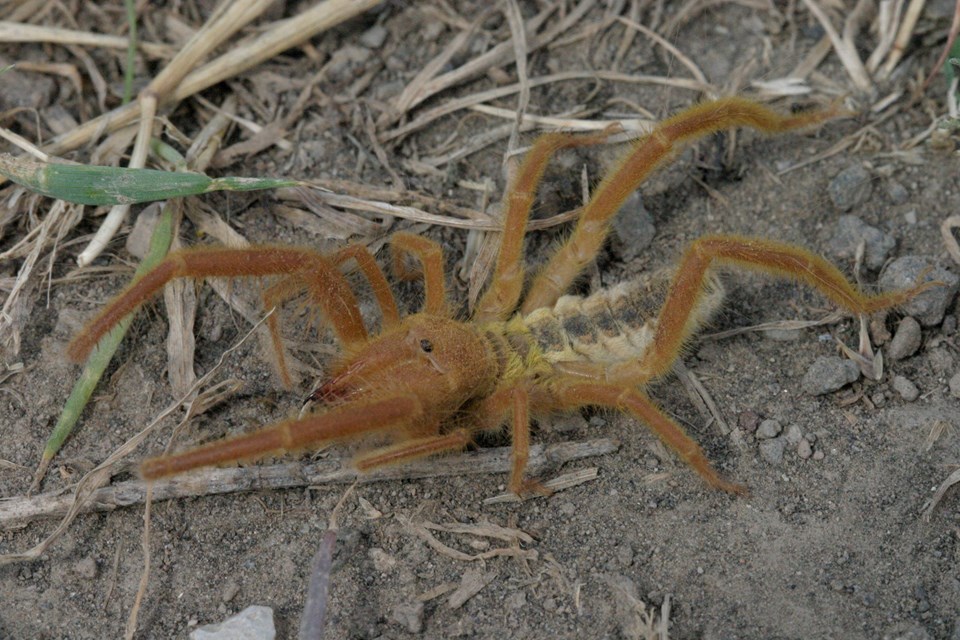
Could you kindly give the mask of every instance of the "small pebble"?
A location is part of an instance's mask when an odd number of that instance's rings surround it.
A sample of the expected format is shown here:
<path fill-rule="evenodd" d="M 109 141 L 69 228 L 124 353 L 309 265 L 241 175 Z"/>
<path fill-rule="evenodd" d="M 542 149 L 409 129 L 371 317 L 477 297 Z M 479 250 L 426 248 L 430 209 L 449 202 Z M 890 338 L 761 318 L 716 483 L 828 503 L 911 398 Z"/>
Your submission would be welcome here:
<path fill-rule="evenodd" d="M 739 414 L 738 419 L 738 425 L 745 433 L 750 434 L 754 433 L 758 427 L 760 420 L 759 415 L 752 411 L 748 410 Z"/>
<path fill-rule="evenodd" d="M 273 610 L 268 607 L 255 605 L 248 607 L 234 616 L 217 624 L 201 626 L 190 633 L 190 640 L 273 640 L 276 636 L 276 632 L 273 619 Z"/>
<path fill-rule="evenodd" d="M 368 550 L 368 555 L 373 563 L 375 570 L 380 573 L 386 573 L 392 570 L 397 565 L 397 560 L 392 556 L 380 548 L 375 547 Z"/>
<path fill-rule="evenodd" d="M 229 578 L 225 584 L 221 593 L 221 599 L 223 603 L 228 603 L 240 592 L 240 584 L 234 578 Z"/>
<path fill-rule="evenodd" d="M 97 574 L 97 564 L 94 558 L 90 557 L 87 557 L 74 564 L 73 571 L 81 577 L 90 580 L 96 578 Z"/>
<path fill-rule="evenodd" d="M 827 188 L 829 196 L 835 207 L 841 211 L 847 211 L 864 202 L 870 197 L 872 186 L 872 179 L 870 173 L 860 164 L 852 164 L 842 171 L 831 181 Z"/>
<path fill-rule="evenodd" d="M 890 180 L 887 185 L 887 194 L 893 204 L 903 204 L 909 199 L 909 193 L 905 186 L 894 180 Z"/>
<path fill-rule="evenodd" d="M 773 439 L 765 440 L 759 444 L 759 450 L 761 457 L 769 463 L 776 466 L 782 463 L 784 453 L 787 443 L 784 438 L 778 437 Z"/>
<path fill-rule="evenodd" d="M 960 398 L 960 371 L 950 378 L 949 383 L 950 394 L 956 398 Z"/>
<path fill-rule="evenodd" d="M 769 439 L 774 438 L 780 434 L 782 430 L 781 424 L 777 421 L 773 419 L 762 420 L 757 428 L 756 433 L 756 437 L 759 439 Z"/>
<path fill-rule="evenodd" d="M 936 326 L 943 320 L 946 311 L 960 287 L 960 278 L 946 269 L 932 264 L 926 257 L 915 255 L 907 255 L 899 258 L 888 264 L 881 274 L 878 283 L 881 289 L 886 291 L 910 288 L 921 282 L 921 275 L 923 282 L 941 282 L 942 286 L 934 286 L 921 293 L 903 305 L 902 310 L 907 314 L 913 316 L 924 326 Z"/>
<path fill-rule="evenodd" d="M 887 356 L 889 360 L 896 361 L 904 359 L 914 354 L 919 348 L 921 344 L 921 328 L 919 322 L 911 316 L 906 316 L 901 320 L 893 337 L 887 349 Z"/>
<path fill-rule="evenodd" d="M 807 371 L 802 380 L 802 389 L 810 395 L 823 395 L 839 389 L 848 384 L 857 380 L 860 375 L 859 367 L 852 361 L 835 356 L 822 356 L 817 358 Z"/>
<path fill-rule="evenodd" d="M 909 225 L 913 225 L 917 224 L 918 219 L 917 218 L 917 214 L 915 210 L 910 210 L 904 214 L 904 218 L 905 222 Z"/>
<path fill-rule="evenodd" d="M 823 460 L 825 456 L 825 454 L 822 450 L 818 450 L 813 453 L 812 458 L 817 461 Z"/>
<path fill-rule="evenodd" d="M 875 407 L 882 407 L 886 402 L 886 397 L 883 391 L 879 391 L 871 395 L 870 399 Z"/>
<path fill-rule="evenodd" d="M 858 246 L 862 241 L 865 245 L 864 263 L 867 268 L 875 271 L 881 268 L 896 245 L 894 238 L 877 228 L 867 224 L 858 217 L 851 215 L 843 215 L 838 219 L 832 236 L 827 244 L 827 248 L 834 257 L 843 260 L 850 260 L 855 257 Z"/>
<path fill-rule="evenodd" d="M 632 260 L 642 255 L 653 240 L 656 230 L 652 215 L 645 209 L 640 191 L 636 189 L 627 199 L 621 209 L 621 213 L 615 217 L 612 224 L 614 233 L 611 242 L 612 249 L 626 261 Z"/>
<path fill-rule="evenodd" d="M 805 439 L 801 439 L 797 445 L 797 453 L 800 458 L 805 460 L 810 458 L 813 453 L 811 445 L 809 441 Z"/>
<path fill-rule="evenodd" d="M 802 431 L 798 425 L 793 424 L 787 427 L 784 436 L 788 443 L 789 444 L 798 444 L 803 437 Z"/>
<path fill-rule="evenodd" d="M 919 390 L 913 382 L 902 376 L 898 375 L 893 378 L 892 385 L 893 390 L 897 392 L 904 401 L 911 402 L 915 401 L 919 396 Z"/>
<path fill-rule="evenodd" d="M 364 46 L 368 48 L 375 49 L 380 48 L 385 42 L 387 35 L 387 30 L 381 25 L 375 25 L 360 35 L 359 42 Z"/>
<path fill-rule="evenodd" d="M 410 633 L 418 634 L 422 631 L 423 625 L 424 603 L 419 600 L 414 602 L 407 602 L 398 604 L 391 610 L 391 619 Z"/>

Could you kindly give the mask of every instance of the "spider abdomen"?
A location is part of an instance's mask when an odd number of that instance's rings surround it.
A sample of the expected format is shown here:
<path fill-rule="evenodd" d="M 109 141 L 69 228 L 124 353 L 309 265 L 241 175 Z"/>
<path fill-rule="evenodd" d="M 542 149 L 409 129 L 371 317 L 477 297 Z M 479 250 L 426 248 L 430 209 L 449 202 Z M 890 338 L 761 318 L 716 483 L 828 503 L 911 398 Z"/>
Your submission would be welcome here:
<path fill-rule="evenodd" d="M 541 308 L 524 317 L 523 322 L 543 358 L 549 362 L 587 361 L 596 363 L 615 362 L 641 358 L 652 341 L 656 325 L 657 312 L 662 304 L 669 273 L 655 278 L 629 281 L 587 296 L 562 296 L 553 308 Z M 700 301 L 698 311 L 691 320 L 694 324 L 693 331 L 706 323 L 722 303 L 724 291 L 718 279 L 710 277 Z"/>

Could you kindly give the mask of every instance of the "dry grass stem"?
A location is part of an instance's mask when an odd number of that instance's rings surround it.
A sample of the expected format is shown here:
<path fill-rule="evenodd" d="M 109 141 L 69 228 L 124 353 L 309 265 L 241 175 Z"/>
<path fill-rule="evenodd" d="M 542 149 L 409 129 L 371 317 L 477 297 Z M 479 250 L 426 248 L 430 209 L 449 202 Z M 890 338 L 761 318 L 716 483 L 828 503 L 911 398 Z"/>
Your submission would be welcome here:
<path fill-rule="evenodd" d="M 940 228 L 941 234 L 946 248 L 953 261 L 960 266 L 960 246 L 952 230 L 960 227 L 960 215 L 954 215 L 947 218 L 941 223 Z"/>
<path fill-rule="evenodd" d="M 950 474 L 941 484 L 936 491 L 924 510 L 923 517 L 924 521 L 929 522 L 932 520 L 933 514 L 939 503 L 943 500 L 950 488 L 959 483 L 960 483 L 960 468 Z"/>
<path fill-rule="evenodd" d="M 364 483 L 424 478 L 500 474 L 508 473 L 510 469 L 510 446 L 421 461 L 413 464 L 361 474 L 353 468 L 350 460 L 334 459 L 232 468 L 212 468 L 153 483 L 153 500 L 157 501 L 247 491 L 310 486 L 326 486 L 331 484 Z M 77 490 L 80 499 L 58 492 L 0 499 L 0 528 L 13 528 L 38 519 L 69 515 L 70 522 L 79 513 L 107 511 L 143 503 L 146 496 L 146 483 L 139 480 L 124 481 L 107 487 L 100 485 L 91 491 L 83 480 Z M 548 467 L 579 459 L 612 453 L 619 449 L 619 442 L 603 438 L 581 442 L 531 446 L 529 472 L 534 475 Z M 113 463 L 133 450 L 159 422 L 187 400 L 186 395 L 97 468 Z M 41 550 L 10 556 L 0 556 L 0 564 L 36 557 L 46 549 L 48 542 Z M 197 383 L 207 384 L 209 373 Z"/>
<path fill-rule="evenodd" d="M 636 132 L 644 134 L 649 133 L 656 124 L 653 120 L 642 118 L 607 120 L 592 120 L 523 114 L 521 124 L 528 125 L 535 125 L 541 127 L 559 128 L 572 131 L 597 131 L 605 129 L 612 124 L 618 124 L 626 131 Z M 483 104 L 470 106 L 471 110 L 505 119 L 513 119 L 517 117 L 517 111 Z M 605 142 L 612 143 L 621 142 L 614 137 L 612 137 Z"/>
<path fill-rule="evenodd" d="M 914 30 L 925 5 L 925 0 L 911 0 L 905 13 L 888 58 L 879 73 L 880 79 L 888 79 L 902 58 L 913 35 Z M 960 18 L 955 12 L 954 19 L 955 26 Z M 948 46 L 944 52 L 944 60 L 951 47 Z M 937 72 L 933 71 L 930 77 Z"/>
<path fill-rule="evenodd" d="M 116 49 L 126 49 L 128 45 L 128 38 L 97 33 L 31 24 L 20 22 L 0 21 L 0 43 L 34 43 L 43 42 L 47 43 Z M 176 52 L 175 47 L 169 45 L 138 41 L 138 50 L 149 57 L 163 59 L 172 58 Z"/>
<path fill-rule="evenodd" d="M 383 0 L 325 0 L 294 17 L 274 23 L 252 41 L 240 43 L 229 51 L 200 68 L 189 73 L 170 93 L 163 96 L 165 105 L 177 102 L 252 68 L 286 50 L 298 46 L 323 31 L 339 24 L 379 4 Z M 106 133 L 110 133 L 133 122 L 140 116 L 141 108 L 139 102 L 132 102 L 84 123 L 69 133 L 55 137 L 44 149 L 53 155 L 60 155 L 77 148 Z"/>
<path fill-rule="evenodd" d="M 718 94 L 708 81 L 705 75 L 702 71 L 694 62 L 694 61 L 684 54 L 674 45 L 654 31 L 641 24 L 620 16 L 617 19 L 620 23 L 644 35 L 659 45 L 672 55 L 685 67 L 689 70 L 695 80 L 712 89 L 706 93 L 708 97 L 715 98 Z"/>
<path fill-rule="evenodd" d="M 649 84 L 672 87 L 702 93 L 711 90 L 711 86 L 691 79 L 621 73 L 612 71 L 598 70 L 594 71 L 568 71 L 530 79 L 529 84 L 532 89 L 553 83 L 580 80 L 594 81 L 599 80 L 638 84 Z M 381 141 L 391 141 L 403 137 L 421 129 L 440 118 L 472 106 L 514 94 L 520 90 L 519 84 L 512 84 L 476 93 L 462 98 L 450 100 L 439 106 L 425 111 L 406 124 L 381 134 Z"/>
<path fill-rule="evenodd" d="M 855 9 L 848 17 L 843 36 L 838 33 L 823 8 L 814 0 L 803 0 L 804 4 L 816 18 L 827 34 L 840 60 L 855 86 L 860 91 L 868 94 L 873 91 L 874 86 L 860 58 L 852 37 L 855 31 L 854 26 L 859 23 L 861 13 Z M 858 3 L 858 7 L 862 7 L 864 3 Z"/>
<path fill-rule="evenodd" d="M 542 483 L 543 487 L 553 493 L 577 486 L 596 479 L 598 476 L 598 467 L 591 467 L 556 476 Z M 484 499 L 484 505 L 506 503 L 518 503 L 524 500 L 513 493 L 505 492 L 494 496 Z"/>

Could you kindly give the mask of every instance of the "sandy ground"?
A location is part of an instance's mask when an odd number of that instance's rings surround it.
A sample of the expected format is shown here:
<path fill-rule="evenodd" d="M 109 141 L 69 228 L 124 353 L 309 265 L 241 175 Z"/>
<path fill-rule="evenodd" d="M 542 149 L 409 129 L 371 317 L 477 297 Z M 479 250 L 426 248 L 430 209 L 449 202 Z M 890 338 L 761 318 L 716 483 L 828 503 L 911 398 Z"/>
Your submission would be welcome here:
<path fill-rule="evenodd" d="M 852 319 L 804 330 L 702 338 L 691 346 L 684 363 L 702 382 L 734 431 L 725 436 L 672 377 L 651 391 L 702 445 L 724 475 L 750 485 L 749 497 L 731 497 L 709 489 L 635 421 L 609 413 L 584 413 L 558 425 L 540 424 L 533 437 L 542 444 L 610 437 L 621 444 L 616 452 L 548 470 L 545 477 L 597 466 L 597 479 L 546 498 L 493 506 L 482 501 L 504 490 L 505 475 L 471 475 L 359 485 L 342 508 L 326 638 L 647 637 L 641 615 L 668 610 L 672 638 L 960 638 L 960 512 L 956 495 L 948 496 L 929 522 L 921 518 L 925 501 L 960 461 L 960 400 L 950 394 L 947 381 L 960 371 L 955 303 L 944 320 L 924 328 L 917 353 L 887 365 L 880 382 L 861 379 L 832 394 L 811 396 L 801 382 L 816 358 L 837 354 L 835 338 L 856 346 L 859 325 Z M 642 191 L 657 232 L 650 246 L 639 252 L 615 242 L 600 255 L 583 290 L 610 285 L 672 264 L 688 241 L 707 233 L 754 234 L 803 244 L 833 258 L 849 274 L 854 261 L 830 251 L 841 213 L 828 196 L 828 186 L 851 165 L 867 168 L 867 194 L 848 212 L 896 240 L 888 259 L 914 254 L 954 271 L 938 228 L 958 208 L 958 155 L 923 144 L 895 154 L 896 146 L 930 126 L 930 112 L 943 113 L 941 82 L 931 97 L 881 120 L 876 114 L 831 123 L 816 132 L 772 138 L 738 135 L 732 165 L 724 161 L 730 138 L 712 137 L 652 179 Z M 311 558 L 344 485 L 164 501 L 152 505 L 149 582 L 140 613 L 138 638 L 175 638 L 255 604 L 273 607 L 279 638 L 295 637 Z M 38 561 L 0 567 L 0 638 L 100 638 L 121 636 L 143 572 L 143 507 L 80 516 Z M 61 355 L 70 336 L 130 275 L 127 270 L 37 289 L 18 357 L 25 370 L 1 382 L 0 459 L 22 467 L 0 468 L 0 497 L 21 496 L 78 370 Z M 68 485 L 155 417 L 172 399 L 166 376 L 164 307 L 158 303 L 139 316 L 111 371 L 42 487 L 48 492 Z M 750 78 L 777 78 L 791 69 L 823 34 L 805 11 L 785 25 L 766 11 L 728 4 L 694 15 L 671 38 L 719 87 L 751 60 L 761 61 Z M 375 110 L 454 36 L 447 25 L 418 36 L 419 25 L 435 20 L 421 7 L 394 4 L 339 28 L 319 45 L 322 54 L 358 46 L 352 64 L 320 85 L 330 96 L 367 71 L 376 71 L 363 108 Z M 229 167 L 229 174 L 342 178 L 385 187 L 391 178 L 365 147 L 363 111 L 350 101 L 328 101 L 304 114 L 293 155 L 275 149 Z M 191 422 L 178 442 L 203 441 L 281 419 L 298 410 L 307 388 L 283 391 L 251 342 L 227 360 L 217 379 L 239 378 L 245 387 L 229 402 Z M 409 175 L 404 168 L 458 131 L 465 141 L 503 122 L 476 115 L 444 119 L 390 151 L 391 161 L 417 191 L 476 207 L 478 196 L 455 187 L 457 180 L 494 179 L 501 190 L 502 142 L 451 166 L 446 176 Z M 823 299 L 798 285 L 739 273 L 728 278 L 730 300 L 707 334 L 779 320 L 818 319 L 832 311 Z M 532 92 L 531 111 L 552 114 L 584 104 L 612 117 L 643 104 L 659 118 L 696 100 L 692 92 L 625 83 L 580 81 L 552 84 Z M 497 524 L 528 533 L 524 554 L 467 562 L 431 548 L 416 531 L 425 523 Z M 204 201 L 252 241 L 317 243 L 320 239 L 274 215 L 272 196 L 219 195 Z M 598 31 L 531 56 L 531 75 L 609 66 L 621 41 L 617 29 Z M 204 373 L 250 327 L 205 286 L 199 294 L 197 369 Z M 577 204 L 583 166 L 595 180 L 616 152 L 606 148 L 566 154 L 548 170 L 542 216 Z M 685 75 L 685 69 L 638 37 L 620 68 L 634 74 Z M 23 551 L 50 534 L 55 520 L 0 532 L 0 552 Z M 433 531 L 443 543 L 470 555 L 510 544 L 479 535 Z M 461 265 L 464 231 L 417 227 L 443 244 L 452 275 Z M 892 88 L 903 88 L 938 55 L 942 41 L 914 51 Z M 264 67 L 259 77 L 313 73 L 315 63 L 297 53 Z M 780 424 L 783 460 L 771 462 L 754 430 L 767 419 Z M 7 46 L 6 57 L 38 60 L 68 57 L 60 48 Z M 820 67 L 821 85 L 846 92 L 849 83 L 833 55 Z M 822 153 L 852 134 L 860 144 L 779 176 L 779 170 Z M 556 231 L 531 235 L 530 261 L 541 261 L 558 237 Z M 56 254 L 53 277 L 67 273 L 82 244 L 68 242 Z M 430 105 L 496 85 L 492 74 L 436 98 Z M 361 47 L 357 38 L 374 27 L 387 31 L 383 49 Z M 462 603 L 449 601 L 464 579 L 486 585 Z M 130 263 L 119 239 L 97 265 Z M 892 385 L 899 375 L 918 388 L 920 397 L 908 402 Z M 154 435 L 134 458 L 162 449 L 169 435 Z M 508 27 L 497 15 L 481 31 L 503 39 Z M 25 234 L 26 223 L 7 227 L 0 250 Z M 400 287 L 408 309 L 417 305 L 418 288 Z M 466 300 L 465 284 L 450 277 L 457 301 Z M 10 278 L 21 263 L 0 264 L 0 276 Z M 180 234 L 189 244 L 198 240 L 195 229 L 187 224 Z M 597 6 L 584 22 L 601 23 L 604 10 Z M 280 103 L 291 104 L 299 91 L 286 88 Z M 894 332 L 901 316 L 891 313 L 884 326 Z M 190 134 L 186 110 L 173 119 Z M 94 230 L 92 220 L 80 223 L 76 235 Z M 457 6 L 469 18 L 479 14 L 475 6 Z M 480 40 L 464 57 L 489 46 Z M 863 270 L 869 287 L 878 271 Z M 324 456 L 349 456 L 337 448 Z"/>

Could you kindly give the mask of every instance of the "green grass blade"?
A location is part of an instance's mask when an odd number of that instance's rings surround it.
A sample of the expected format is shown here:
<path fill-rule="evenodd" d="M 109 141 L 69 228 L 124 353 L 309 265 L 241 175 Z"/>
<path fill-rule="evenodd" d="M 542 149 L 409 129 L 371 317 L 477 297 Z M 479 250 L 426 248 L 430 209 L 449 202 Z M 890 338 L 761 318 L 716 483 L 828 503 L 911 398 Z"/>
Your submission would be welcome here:
<path fill-rule="evenodd" d="M 59 419 L 44 448 L 40 462 L 34 476 L 32 490 L 37 490 L 51 461 L 75 426 L 108 365 L 113 357 L 131 323 L 134 313 L 122 320 L 116 327 L 103 337 L 97 347 L 92 351 L 85 364 L 82 372 L 65 404 Z M 172 242 L 174 226 L 174 206 L 168 204 L 161 212 L 151 237 L 149 250 L 134 274 L 134 281 L 151 269 L 165 257 Z"/>
<path fill-rule="evenodd" d="M 151 202 L 170 198 L 204 194 L 215 191 L 246 191 L 298 186 L 300 181 L 285 179 L 234 177 L 212 178 L 200 173 L 172 172 L 158 170 L 40 162 L 29 158 L 0 154 L 0 174 L 17 183 L 40 194 L 79 204 L 99 206 Z"/>

